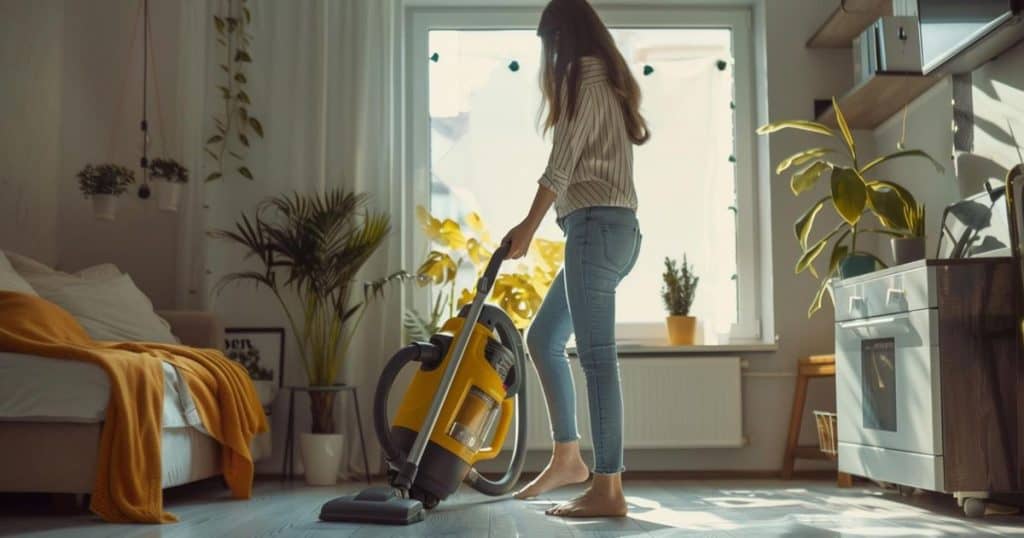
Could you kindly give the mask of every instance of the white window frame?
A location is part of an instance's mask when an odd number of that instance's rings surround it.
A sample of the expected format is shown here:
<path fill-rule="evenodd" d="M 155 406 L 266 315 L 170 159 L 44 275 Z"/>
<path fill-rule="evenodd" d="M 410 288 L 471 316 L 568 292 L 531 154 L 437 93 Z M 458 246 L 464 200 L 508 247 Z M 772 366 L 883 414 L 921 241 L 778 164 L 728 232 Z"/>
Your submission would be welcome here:
<path fill-rule="evenodd" d="M 764 306 L 761 295 L 763 288 L 758 242 L 765 239 L 768 232 L 759 230 L 758 171 L 755 140 L 756 116 L 753 12 L 750 7 L 710 8 L 683 6 L 653 0 L 644 6 L 596 6 L 597 10 L 611 27 L 649 28 L 726 28 L 731 30 L 735 62 L 736 142 L 737 222 L 738 320 L 730 336 L 730 343 L 767 341 L 762 330 Z M 429 65 L 429 32 L 439 30 L 479 30 L 536 29 L 541 7 L 504 6 L 484 7 L 476 5 L 452 6 L 441 0 L 436 5 L 424 0 L 408 0 L 399 11 L 397 24 L 402 58 L 396 69 L 401 92 L 397 125 L 402 151 L 400 157 L 403 180 L 402 221 L 410 224 L 401 227 L 404 260 L 410 268 L 419 263 L 419 253 L 426 251 L 428 240 L 415 224 L 414 207 L 430 203 Z M 664 342 L 665 329 L 662 323 L 620 324 L 616 327 L 618 340 Z M 407 307 L 430 308 L 427 293 L 413 293 L 403 301 Z M 537 163 L 538 174 L 545 163 Z"/>

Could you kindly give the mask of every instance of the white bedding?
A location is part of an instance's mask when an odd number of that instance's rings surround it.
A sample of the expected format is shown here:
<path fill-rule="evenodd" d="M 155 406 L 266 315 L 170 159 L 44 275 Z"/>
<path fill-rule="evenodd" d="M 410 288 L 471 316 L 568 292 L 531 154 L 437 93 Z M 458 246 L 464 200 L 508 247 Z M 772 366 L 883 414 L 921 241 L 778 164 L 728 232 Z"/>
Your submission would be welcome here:
<path fill-rule="evenodd" d="M 0 352 L 0 420 L 96 423 L 104 420 L 109 397 L 110 383 L 106 372 L 99 366 L 83 362 L 30 356 L 12 353 Z M 169 429 L 192 426 L 204 431 L 201 420 L 184 383 L 173 366 L 164 362 L 164 394 L 162 418 L 162 428 Z"/>

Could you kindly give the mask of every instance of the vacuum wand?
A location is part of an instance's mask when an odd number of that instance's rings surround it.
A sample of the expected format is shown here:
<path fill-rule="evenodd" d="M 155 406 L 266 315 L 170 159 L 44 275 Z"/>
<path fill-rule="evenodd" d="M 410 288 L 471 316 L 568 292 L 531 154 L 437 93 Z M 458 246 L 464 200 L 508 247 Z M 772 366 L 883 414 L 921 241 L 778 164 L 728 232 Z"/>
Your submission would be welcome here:
<path fill-rule="evenodd" d="M 393 486 L 405 491 L 410 490 L 415 480 L 419 465 L 437 421 L 466 349 L 472 332 L 479 318 L 481 311 L 495 281 L 501 265 L 510 250 L 511 244 L 507 241 L 502 243 L 492 256 L 484 273 L 478 281 L 475 296 L 463 325 L 463 329 L 459 332 L 451 358 L 446 368 L 420 431 L 406 459 L 393 482 Z"/>

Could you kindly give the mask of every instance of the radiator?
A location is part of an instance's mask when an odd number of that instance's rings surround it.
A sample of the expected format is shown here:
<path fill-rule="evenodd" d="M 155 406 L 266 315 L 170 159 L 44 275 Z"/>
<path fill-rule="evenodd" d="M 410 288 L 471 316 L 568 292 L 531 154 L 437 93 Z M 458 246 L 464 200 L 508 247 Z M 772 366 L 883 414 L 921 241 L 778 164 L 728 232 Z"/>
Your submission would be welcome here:
<path fill-rule="evenodd" d="M 621 361 L 622 390 L 624 401 L 624 446 L 631 449 L 706 448 L 740 447 L 745 444 L 742 428 L 741 362 L 738 357 L 627 358 Z M 528 447 L 532 449 L 549 449 L 551 445 L 550 425 L 540 384 L 534 369 L 529 368 Z M 577 393 L 577 414 L 582 447 L 591 447 L 590 428 L 585 378 L 577 360 L 572 358 L 571 362 Z"/>

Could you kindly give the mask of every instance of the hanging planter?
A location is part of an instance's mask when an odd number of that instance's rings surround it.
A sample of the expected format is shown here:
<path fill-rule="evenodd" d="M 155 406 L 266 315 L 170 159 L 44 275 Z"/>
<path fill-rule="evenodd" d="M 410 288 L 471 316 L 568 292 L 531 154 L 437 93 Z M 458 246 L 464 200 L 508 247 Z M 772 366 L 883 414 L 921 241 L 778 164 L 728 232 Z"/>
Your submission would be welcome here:
<path fill-rule="evenodd" d="M 150 164 L 149 171 L 155 187 L 159 209 L 172 212 L 177 211 L 179 207 L 181 195 L 184 186 L 189 180 L 189 171 L 173 159 L 155 158 Z"/>
<path fill-rule="evenodd" d="M 127 186 L 135 182 L 135 177 L 133 172 L 125 167 L 113 164 L 103 164 L 96 166 L 89 164 L 77 174 L 80 189 L 83 194 L 92 201 L 94 216 L 100 220 L 114 220 L 116 213 L 116 199 L 127 190 Z"/>

